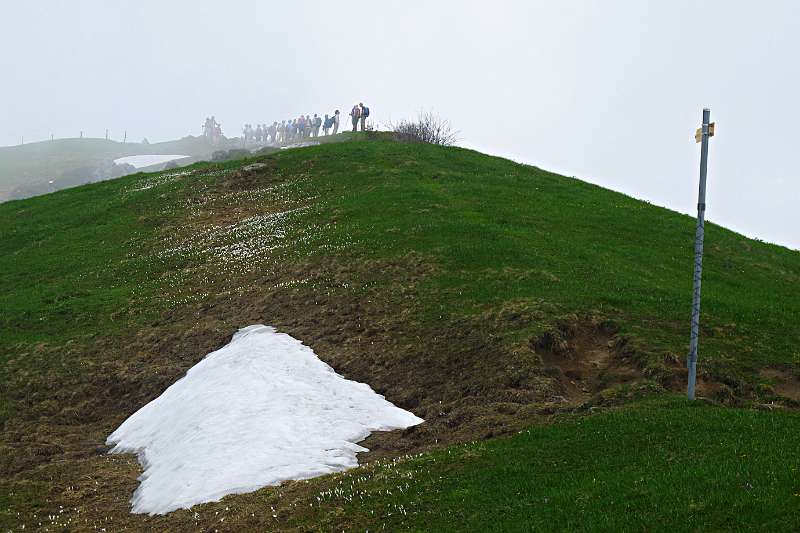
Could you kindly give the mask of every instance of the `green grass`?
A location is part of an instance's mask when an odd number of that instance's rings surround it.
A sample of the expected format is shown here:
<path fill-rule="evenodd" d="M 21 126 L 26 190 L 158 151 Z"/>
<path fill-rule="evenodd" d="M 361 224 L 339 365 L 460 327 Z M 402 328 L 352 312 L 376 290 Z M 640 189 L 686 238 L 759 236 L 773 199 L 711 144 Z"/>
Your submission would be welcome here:
<path fill-rule="evenodd" d="M 77 339 L 114 338 L 121 330 L 139 330 L 176 303 L 168 298 L 176 291 L 210 292 L 216 288 L 181 272 L 203 265 L 154 260 L 167 230 L 184 231 L 196 199 L 215 194 L 216 170 L 237 168 L 255 160 L 268 161 L 270 176 L 293 184 L 283 201 L 310 205 L 294 219 L 296 234 L 309 236 L 288 245 L 294 257 L 332 256 L 341 263 L 376 260 L 401 264 L 410 256 L 420 257 L 428 267 L 414 292 L 421 325 L 434 332 L 439 324 L 473 323 L 501 315 L 509 307 L 535 318 L 502 322 L 496 332 L 510 345 L 523 345 L 566 316 L 601 316 L 610 320 L 647 355 L 643 364 L 656 368 L 668 356 L 682 358 L 688 342 L 694 219 L 581 181 L 463 149 L 405 144 L 356 136 L 354 142 L 324 144 L 221 165 L 197 164 L 198 174 L 184 180 L 158 182 L 158 175 L 136 175 L 0 205 L 0 366 L 9 357 L 27 374 L 70 371 L 69 351 L 48 362 L 29 355 L 41 343 L 57 348 Z M 375 465 L 338 477 L 365 491 L 358 503 L 326 495 L 315 514 L 292 518 L 301 529 L 327 523 L 395 530 L 707 530 L 752 529 L 791 530 L 798 523 L 800 419 L 795 412 L 765 412 L 690 405 L 675 399 L 657 399 L 586 417 L 568 417 L 510 438 L 451 448 L 399 463 Z M 700 371 L 729 383 L 759 381 L 758 368 L 773 366 L 797 373 L 800 362 L 800 252 L 748 239 L 711 223 L 707 225 L 700 355 Z M 0 420 L 25 407 L 24 402 L 12 404 L 0 396 Z M 390 284 L 392 273 L 373 272 L 369 283 Z M 335 481 L 325 477 L 310 486 L 322 489 Z M 152 188 L 130 194 L 149 180 L 155 180 Z M 0 495 L 0 507 L 15 503 Z"/>
<path fill-rule="evenodd" d="M 510 301 L 548 302 L 568 313 L 599 312 L 623 323 L 626 333 L 645 339 L 651 348 L 684 356 L 688 338 L 694 226 L 694 219 L 590 184 L 468 150 L 380 141 L 315 147 L 276 155 L 277 162 L 288 172 L 311 159 L 314 179 L 308 182 L 309 193 L 319 197 L 327 213 L 336 213 L 337 222 L 323 237 L 334 242 L 351 239 L 359 249 L 374 257 L 399 257 L 415 251 L 435 260 L 442 269 L 427 286 L 428 318 L 433 321 L 443 315 L 476 314 Z M 701 358 L 735 363 L 740 368 L 779 363 L 796 364 L 800 355 L 800 300 L 794 296 L 800 277 L 800 252 L 752 240 L 713 224 L 707 224 L 704 273 Z"/>
<path fill-rule="evenodd" d="M 104 335 L 114 329 L 113 315 L 143 295 L 136 291 L 152 292 L 148 279 L 152 273 L 146 268 L 132 268 L 140 265 L 135 259 L 127 257 L 130 251 L 153 240 L 157 220 L 152 217 L 160 203 L 156 195 L 140 195 L 134 204 L 123 192 L 136 178 L 126 178 L 72 189 L 55 194 L 0 205 L 0 309 L 0 347 L 20 342 L 32 344 L 39 342 L 55 344 L 86 335 Z M 149 215 L 146 220 L 140 220 L 144 213 Z"/>
<path fill-rule="evenodd" d="M 357 524 L 371 530 L 462 531 L 714 531 L 742 530 L 793 531 L 800 520 L 800 417 L 795 413 L 727 409 L 664 399 L 531 429 L 513 437 L 459 446 L 395 464 L 358 470 L 340 480 L 338 493 L 323 493 L 322 511 L 344 505 L 347 512 L 359 517 Z"/>
<path fill-rule="evenodd" d="M 377 140 L 328 144 L 269 155 L 284 176 L 307 175 L 301 194 L 315 197 L 316 208 L 305 219 L 306 225 L 325 224 L 313 246 L 326 242 L 355 242 L 345 253 L 395 259 L 414 251 L 438 265 L 437 275 L 427 277 L 421 296 L 425 311 L 422 318 L 433 324 L 442 317 L 478 316 L 514 301 L 533 309 L 546 306 L 549 315 L 527 328 L 509 329 L 510 339 L 521 342 L 549 325 L 557 314 L 600 313 L 616 321 L 627 335 L 645 340 L 652 353 L 671 353 L 681 359 L 686 350 L 691 286 L 693 219 L 590 184 L 467 150 Z M 164 186 L 134 197 L 123 194 L 124 188 L 143 177 L 131 177 L 0 205 L 0 347 L 17 342 L 58 342 L 84 334 L 102 335 L 112 327 L 114 311 L 145 303 L 141 297 L 163 290 L 151 268 L 167 268 L 173 265 L 146 265 L 134 259 L 158 246 L 156 229 L 162 222 L 164 209 L 177 200 Z M 749 239 L 710 223 L 706 235 L 700 368 L 750 374 L 761 365 L 796 365 L 800 360 L 800 299 L 794 297 L 800 276 L 800 253 Z M 334 216 L 338 224 L 326 224 Z"/>

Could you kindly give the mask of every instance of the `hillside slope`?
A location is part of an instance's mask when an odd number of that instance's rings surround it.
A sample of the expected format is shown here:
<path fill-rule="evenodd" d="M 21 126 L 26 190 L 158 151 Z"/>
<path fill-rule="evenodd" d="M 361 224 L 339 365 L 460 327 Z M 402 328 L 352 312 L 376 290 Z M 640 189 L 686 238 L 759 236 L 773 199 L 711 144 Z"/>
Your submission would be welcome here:
<path fill-rule="evenodd" d="M 0 148 L 0 201 L 31 196 L 95 181 L 98 168 L 118 158 L 133 155 L 169 155 L 176 154 L 199 158 L 209 159 L 213 151 L 218 149 L 204 138 L 190 136 L 179 140 L 150 144 L 144 144 L 136 142 L 124 143 L 101 139 L 59 139 Z"/>
<path fill-rule="evenodd" d="M 583 182 L 472 151 L 357 137 L 355 141 L 282 151 L 266 157 L 147 175 L 136 175 L 0 205 L 0 381 L 1 452 L 0 516 L 5 527 L 52 513 L 56 504 L 81 510 L 84 525 L 123 524 L 174 530 L 198 528 L 191 511 L 150 520 L 126 512 L 139 470 L 134 458 L 102 455 L 104 438 L 126 417 L 161 392 L 210 351 L 224 345 L 237 328 L 254 323 L 267 323 L 302 340 L 343 376 L 367 383 L 394 403 L 427 420 L 415 429 L 372 436 L 364 442 L 377 480 L 391 479 L 397 456 L 440 449 L 420 463 L 448 483 L 453 469 L 474 468 L 448 499 L 434 476 L 418 487 L 421 522 L 398 522 L 397 500 L 376 500 L 362 507 L 330 498 L 325 505 L 315 498 L 333 484 L 360 479 L 358 472 L 233 497 L 200 507 L 201 515 L 232 505 L 240 527 L 275 527 L 269 506 L 281 507 L 282 527 L 364 526 L 445 527 L 428 519 L 439 511 L 490 498 L 474 488 L 505 469 L 449 459 L 460 443 L 514 433 L 527 428 L 682 389 L 691 285 L 693 219 Z M 712 224 L 708 226 L 700 357 L 700 393 L 717 404 L 798 406 L 800 353 L 800 253 L 754 241 Z M 789 440 L 798 415 L 696 407 L 697 420 L 725 419 L 789 467 L 797 464 L 797 449 L 774 449 L 768 442 Z M 680 402 L 630 408 L 633 418 L 674 420 L 686 415 Z M 647 425 L 654 439 L 691 437 L 697 426 Z M 491 448 L 553 446 L 547 435 L 532 443 L 521 436 L 491 444 Z M 783 496 L 792 490 L 792 476 L 782 476 L 759 497 Z M 644 476 L 656 469 L 649 455 L 631 451 L 631 463 Z M 613 460 L 604 462 L 604 476 L 629 483 Z M 770 478 L 770 461 L 751 465 L 757 478 Z M 462 516 L 451 527 L 481 527 L 474 519 Z M 675 456 L 680 468 L 694 460 L 689 449 Z M 730 515 L 712 513 L 708 526 L 722 524 Z M 607 448 L 587 437 L 585 453 Z M 663 519 L 644 505 L 640 519 Z M 313 512 L 288 512 L 311 501 Z M 698 487 L 698 499 L 719 489 Z M 735 473 L 719 483 L 739 483 Z M 657 486 L 647 496 L 659 503 Z"/>

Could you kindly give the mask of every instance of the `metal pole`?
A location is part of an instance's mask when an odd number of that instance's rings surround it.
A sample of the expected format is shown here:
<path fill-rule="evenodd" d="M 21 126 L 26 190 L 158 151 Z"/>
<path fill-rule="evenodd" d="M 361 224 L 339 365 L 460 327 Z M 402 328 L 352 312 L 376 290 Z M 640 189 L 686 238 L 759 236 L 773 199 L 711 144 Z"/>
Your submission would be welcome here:
<path fill-rule="evenodd" d="M 688 376 L 687 396 L 689 400 L 695 400 L 696 370 L 698 346 L 701 294 L 702 266 L 704 238 L 704 223 L 706 203 L 706 185 L 709 135 L 710 109 L 703 109 L 699 192 L 698 197 L 695 248 L 695 253 L 693 283 L 693 296 L 691 322 L 690 348 L 687 360 Z"/>

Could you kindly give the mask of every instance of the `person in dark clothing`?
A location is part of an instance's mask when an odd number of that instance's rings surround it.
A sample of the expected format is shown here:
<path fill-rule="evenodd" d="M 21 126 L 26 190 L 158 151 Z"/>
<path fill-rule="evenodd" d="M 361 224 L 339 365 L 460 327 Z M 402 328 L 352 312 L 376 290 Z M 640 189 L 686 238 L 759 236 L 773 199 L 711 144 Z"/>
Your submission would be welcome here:
<path fill-rule="evenodd" d="M 332 125 L 332 119 L 328 116 L 330 115 L 326 114 L 324 119 L 322 129 L 323 127 L 323 132 L 324 136 L 328 136 L 329 134 L 330 129 Z"/>
<path fill-rule="evenodd" d="M 366 121 L 370 114 L 369 108 L 364 106 L 363 102 L 359 103 L 360 113 L 359 117 L 360 119 L 361 131 L 365 131 Z"/>

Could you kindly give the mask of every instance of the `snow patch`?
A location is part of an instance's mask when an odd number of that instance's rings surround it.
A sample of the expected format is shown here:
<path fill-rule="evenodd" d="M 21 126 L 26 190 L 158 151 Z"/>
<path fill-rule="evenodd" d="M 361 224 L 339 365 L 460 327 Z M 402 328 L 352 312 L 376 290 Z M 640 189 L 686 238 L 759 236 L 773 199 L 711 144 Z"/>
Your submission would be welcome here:
<path fill-rule="evenodd" d="M 129 164 L 136 168 L 143 168 L 189 157 L 184 155 L 136 155 L 132 156 L 127 156 L 113 160 L 116 165 Z"/>
<path fill-rule="evenodd" d="M 115 445 L 111 453 L 137 453 L 144 470 L 131 501 L 133 513 L 161 514 L 205 502 L 216 501 L 228 494 L 249 492 L 287 480 L 305 479 L 358 466 L 356 453 L 367 450 L 357 444 L 372 432 L 405 428 L 424 422 L 420 418 L 391 404 L 365 384 L 348 380 L 337 374 L 310 349 L 294 338 L 263 325 L 252 325 L 238 331 L 228 345 L 209 354 L 160 396 L 137 411 L 107 438 L 107 443 Z"/>
<path fill-rule="evenodd" d="M 282 150 L 296 148 L 314 146 L 321 144 L 319 142 L 309 141 L 303 141 L 305 142 L 300 142 L 289 144 L 285 146 L 281 146 L 280 149 Z"/>

